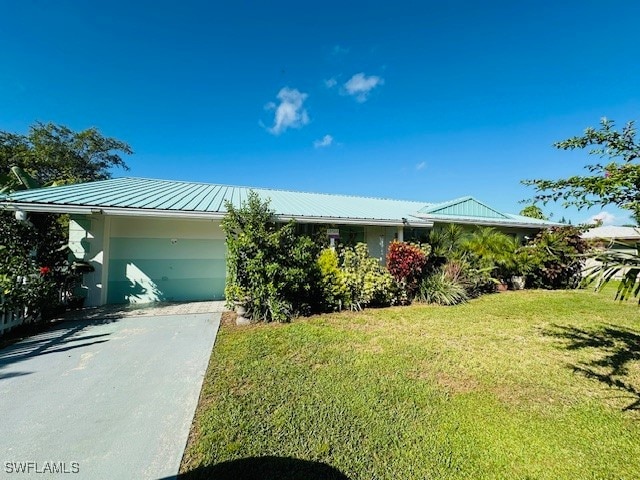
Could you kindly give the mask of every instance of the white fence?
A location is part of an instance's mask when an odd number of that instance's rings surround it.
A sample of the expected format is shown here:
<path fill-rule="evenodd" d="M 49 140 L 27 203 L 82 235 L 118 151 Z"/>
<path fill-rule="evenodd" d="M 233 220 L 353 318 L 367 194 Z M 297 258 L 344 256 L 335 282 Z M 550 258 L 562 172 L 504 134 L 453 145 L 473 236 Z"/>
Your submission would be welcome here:
<path fill-rule="evenodd" d="M 25 309 L 16 308 L 11 310 L 7 309 L 4 305 L 0 304 L 0 336 L 2 336 L 13 328 L 25 323 Z"/>

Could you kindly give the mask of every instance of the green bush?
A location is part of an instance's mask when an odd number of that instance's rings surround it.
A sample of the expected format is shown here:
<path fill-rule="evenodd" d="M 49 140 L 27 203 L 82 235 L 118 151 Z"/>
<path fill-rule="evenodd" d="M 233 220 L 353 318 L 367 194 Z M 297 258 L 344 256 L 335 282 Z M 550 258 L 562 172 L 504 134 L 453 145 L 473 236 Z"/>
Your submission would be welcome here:
<path fill-rule="evenodd" d="M 319 267 L 316 261 L 320 246 L 307 236 L 296 235 L 294 222 L 283 225 L 277 224 L 268 201 L 262 201 L 255 192 L 250 192 L 247 201 L 237 208 L 227 201 L 227 213 L 221 224 L 227 238 L 227 281 L 225 291 L 228 306 L 233 307 L 238 304 L 244 305 L 248 308 L 247 316 L 254 321 L 274 321 L 285 322 L 297 315 L 306 315 L 318 310 L 322 293 L 320 289 L 321 279 Z"/>
<path fill-rule="evenodd" d="M 344 276 L 339 266 L 339 257 L 335 250 L 330 248 L 326 248 L 321 251 L 317 261 L 321 276 L 322 300 L 323 310 L 328 311 L 340 310 L 349 303 L 349 290 L 345 282 Z"/>
<path fill-rule="evenodd" d="M 386 306 L 395 304 L 397 300 L 398 288 L 392 276 L 385 268 L 381 266 L 378 260 L 369 256 L 367 244 L 358 243 L 353 247 L 344 247 L 341 252 L 341 268 L 348 293 L 348 304 L 352 310 L 360 310 L 367 306 Z"/>
<path fill-rule="evenodd" d="M 522 248 L 519 254 L 528 265 L 527 282 L 530 287 L 552 289 L 577 288 L 582 280 L 582 271 L 585 259 L 582 255 L 588 251 L 588 243 L 580 237 L 582 230 L 571 226 L 565 227 L 553 227 L 540 231 L 529 245 Z"/>
<path fill-rule="evenodd" d="M 58 291 L 66 276 L 61 271 L 67 260 L 64 245 L 63 225 L 55 215 L 32 214 L 29 222 L 18 222 L 10 212 L 0 212 L 0 295 L 2 303 L 9 308 L 25 308 L 28 320 L 33 321 L 50 318 L 57 313 L 60 306 Z"/>

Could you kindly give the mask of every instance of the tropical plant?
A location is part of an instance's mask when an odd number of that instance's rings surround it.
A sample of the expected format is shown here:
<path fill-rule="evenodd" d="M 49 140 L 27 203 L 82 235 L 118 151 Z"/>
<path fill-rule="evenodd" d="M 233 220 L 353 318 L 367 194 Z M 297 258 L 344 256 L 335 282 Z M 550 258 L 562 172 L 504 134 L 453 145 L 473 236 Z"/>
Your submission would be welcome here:
<path fill-rule="evenodd" d="M 339 265 L 339 257 L 335 250 L 331 248 L 326 248 L 321 251 L 317 261 L 321 276 L 322 296 L 322 303 L 325 311 L 340 310 L 349 302 L 349 291 L 342 272 Z"/>
<path fill-rule="evenodd" d="M 126 143 L 104 136 L 95 128 L 75 133 L 66 127 L 53 124 L 35 123 L 25 135 L 0 131 L 0 193 L 61 183 L 72 183 L 110 178 L 112 168 L 128 168 L 120 155 L 133 153 Z M 66 246 L 68 230 L 68 217 L 43 213 L 31 214 L 28 222 L 17 221 L 12 212 L 0 211 L 0 242 L 4 247 L 0 262 L 0 277 L 4 294 L 4 301 L 21 308 L 25 307 L 32 319 L 45 318 L 55 312 L 59 305 L 58 291 L 68 280 L 63 266 L 68 260 Z"/>
<path fill-rule="evenodd" d="M 519 245 L 517 238 L 503 233 L 491 227 L 478 227 L 461 241 L 461 248 L 468 253 L 468 257 L 472 265 L 479 269 L 488 271 L 499 281 L 506 281 L 513 273 L 515 266 L 515 257 L 516 251 Z"/>
<path fill-rule="evenodd" d="M 459 259 L 463 254 L 461 245 L 466 235 L 465 231 L 459 224 L 445 224 L 447 225 L 434 227 L 429 233 L 428 242 L 431 248 L 431 257 L 434 263 L 438 264 L 442 264 L 451 259 Z"/>
<path fill-rule="evenodd" d="M 416 300 L 426 303 L 448 306 L 463 303 L 469 299 L 465 287 L 460 283 L 452 279 L 445 271 L 439 269 L 423 278 L 419 286 Z"/>
<path fill-rule="evenodd" d="M 387 268 L 396 281 L 406 292 L 408 299 L 412 298 L 426 269 L 430 250 L 430 246 L 406 243 L 405 242 L 393 241 L 389 246 L 386 261 Z"/>
<path fill-rule="evenodd" d="M 594 260 L 593 265 L 584 271 L 586 285 L 595 284 L 596 291 L 600 290 L 612 280 L 620 278 L 620 282 L 617 288 L 615 299 L 625 300 L 631 297 L 640 297 L 640 257 L 637 245 L 633 245 L 625 242 L 618 242 L 623 246 L 627 247 L 626 251 L 607 249 L 600 249 L 588 257 Z"/>
<path fill-rule="evenodd" d="M 539 232 L 530 244 L 526 245 L 519 253 L 522 257 L 523 262 L 528 262 L 530 269 L 527 275 L 527 283 L 534 288 L 561 289 L 568 288 L 576 288 L 580 285 L 585 258 L 588 248 L 587 242 L 581 238 L 581 229 L 570 226 L 552 227 Z"/>
<path fill-rule="evenodd" d="M 363 243 L 358 243 L 353 247 L 344 247 L 341 252 L 341 268 L 349 294 L 348 303 L 352 310 L 361 310 L 367 306 L 385 306 L 394 304 L 397 300 L 398 288 L 392 276 L 385 268 L 381 266 L 378 260 L 369 256 L 368 247 Z"/>

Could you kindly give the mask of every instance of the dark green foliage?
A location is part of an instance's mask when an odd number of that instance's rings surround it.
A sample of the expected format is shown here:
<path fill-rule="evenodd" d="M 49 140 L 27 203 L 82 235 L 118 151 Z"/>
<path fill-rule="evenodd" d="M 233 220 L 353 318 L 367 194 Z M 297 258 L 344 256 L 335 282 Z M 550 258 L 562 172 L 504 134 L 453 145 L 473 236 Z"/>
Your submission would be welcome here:
<path fill-rule="evenodd" d="M 248 316 L 255 321 L 288 321 L 294 316 L 310 313 L 319 308 L 321 292 L 321 275 L 316 259 L 321 247 L 308 237 L 295 234 L 295 223 L 291 222 L 285 225 L 277 225 L 268 201 L 262 201 L 255 192 L 250 192 L 247 201 L 237 208 L 227 201 L 226 207 L 228 212 L 222 222 L 222 227 L 227 237 L 227 282 L 225 293 L 229 305 L 242 304 L 248 308 Z"/>
<path fill-rule="evenodd" d="M 133 153 L 126 143 L 102 135 L 94 128 L 75 133 L 66 127 L 53 124 L 35 123 L 26 135 L 0 131 L 0 192 L 4 192 L 47 185 L 107 179 L 111 176 L 110 169 L 114 167 L 127 168 L 120 155 Z M 11 212 L 0 212 L 0 243 L 3 247 L 0 260 L 0 280 L 4 294 L 4 303 L 11 307 L 21 308 L 26 307 L 31 318 L 45 318 L 59 307 L 58 291 L 67 277 L 63 267 L 67 259 L 67 251 L 64 247 L 67 242 L 68 216 L 45 214 L 30 214 L 30 223 L 18 222 Z"/>
<path fill-rule="evenodd" d="M 66 261 L 66 250 L 64 246 L 63 225 L 53 215 L 31 215 L 30 223 L 18 222 L 9 212 L 0 212 L 0 287 L 3 298 L 2 303 L 9 308 L 25 308 L 30 321 L 49 318 L 56 310 L 59 304 L 58 297 L 58 289 L 65 275 L 62 271 Z"/>
<path fill-rule="evenodd" d="M 131 146 L 121 141 L 103 136 L 95 127 L 79 132 L 75 132 L 64 126 L 48 123 L 35 123 L 25 135 L 0 131 L 0 173 L 7 175 L 11 166 L 19 166 L 42 185 L 57 183 L 76 183 L 110 178 L 110 169 L 115 167 L 128 169 L 120 154 L 132 154 Z"/>
<path fill-rule="evenodd" d="M 584 167 L 590 174 L 582 176 L 577 175 L 566 179 L 552 180 L 535 179 L 522 181 L 526 185 L 533 186 L 538 193 L 533 200 L 544 202 L 562 200 L 565 206 L 588 207 L 599 205 L 603 206 L 611 204 L 631 211 L 636 219 L 640 216 L 640 156 L 640 144 L 636 139 L 636 132 L 634 122 L 629 122 L 619 131 L 615 130 L 615 123 L 603 117 L 599 129 L 587 128 L 582 136 L 577 136 L 554 144 L 555 147 L 564 150 L 583 149 L 596 146 L 588 153 L 606 160 L 605 161 L 588 164 Z"/>
<path fill-rule="evenodd" d="M 531 218 L 543 220 L 548 220 L 548 219 L 543 212 L 538 206 L 534 205 L 529 205 L 521 210 L 519 215 L 525 216 Z"/>
<path fill-rule="evenodd" d="M 527 284 L 532 287 L 552 289 L 577 288 L 582 278 L 582 270 L 584 263 L 584 255 L 588 248 L 587 242 L 580 237 L 581 229 L 569 226 L 564 227 L 554 227 L 540 231 L 530 244 L 526 246 L 519 253 L 526 258 L 530 266 L 530 270 L 527 275 Z"/>
<path fill-rule="evenodd" d="M 432 230 L 429 239 L 433 252 L 430 261 L 432 271 L 437 273 L 441 269 L 448 273 L 448 279 L 464 286 L 468 297 L 474 297 L 495 291 L 497 283 L 505 281 L 512 275 L 516 273 L 516 252 L 519 244 L 515 237 L 505 234 L 491 227 L 477 227 L 473 229 L 465 229 L 458 225 L 449 224 L 442 227 L 437 227 Z"/>

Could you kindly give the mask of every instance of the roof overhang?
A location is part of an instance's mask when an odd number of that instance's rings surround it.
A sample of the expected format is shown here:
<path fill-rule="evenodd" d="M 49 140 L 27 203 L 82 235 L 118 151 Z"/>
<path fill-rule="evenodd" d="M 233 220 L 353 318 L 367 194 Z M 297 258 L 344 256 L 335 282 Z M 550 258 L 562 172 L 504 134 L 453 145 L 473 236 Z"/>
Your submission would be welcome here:
<path fill-rule="evenodd" d="M 529 223 L 512 220 L 484 218 L 467 219 L 469 218 L 434 217 L 426 215 L 419 215 L 420 218 L 433 224 L 436 223 L 449 223 L 475 225 L 509 227 L 520 228 L 543 229 L 555 226 L 561 226 L 564 224 L 558 224 L 549 222 L 548 224 Z"/>
<path fill-rule="evenodd" d="M 40 213 L 52 213 L 63 214 L 125 216 L 161 218 L 222 220 L 226 214 L 225 212 L 210 212 L 177 210 L 112 207 L 84 205 L 69 205 L 29 202 L 14 202 L 6 201 L 0 201 L 0 207 L 13 211 L 22 211 Z M 423 219 L 417 221 L 390 219 L 378 219 L 335 217 L 316 217 L 293 215 L 275 215 L 277 221 L 286 222 L 293 220 L 299 223 L 334 224 L 349 225 L 400 226 L 430 228 L 434 223 Z"/>

